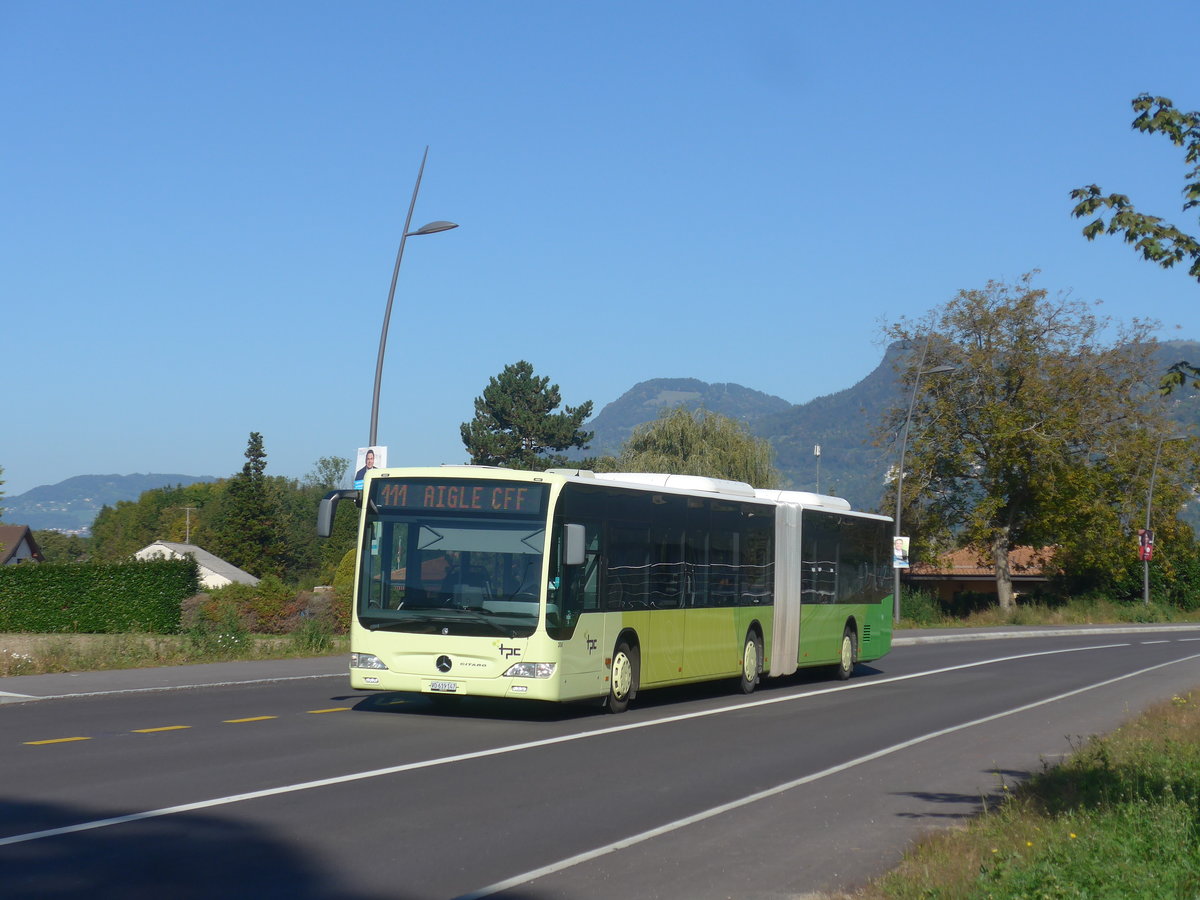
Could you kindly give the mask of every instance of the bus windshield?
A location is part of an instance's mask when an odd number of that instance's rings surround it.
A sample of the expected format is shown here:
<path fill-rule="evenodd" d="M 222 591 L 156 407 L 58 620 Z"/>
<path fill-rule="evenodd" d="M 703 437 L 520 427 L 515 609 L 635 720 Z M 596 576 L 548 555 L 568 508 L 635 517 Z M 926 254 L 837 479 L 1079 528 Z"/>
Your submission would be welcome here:
<path fill-rule="evenodd" d="M 538 620 L 546 536 L 542 520 L 372 512 L 365 523 L 357 608 L 358 618 L 365 627 L 410 632 L 524 637 L 534 633 Z"/>

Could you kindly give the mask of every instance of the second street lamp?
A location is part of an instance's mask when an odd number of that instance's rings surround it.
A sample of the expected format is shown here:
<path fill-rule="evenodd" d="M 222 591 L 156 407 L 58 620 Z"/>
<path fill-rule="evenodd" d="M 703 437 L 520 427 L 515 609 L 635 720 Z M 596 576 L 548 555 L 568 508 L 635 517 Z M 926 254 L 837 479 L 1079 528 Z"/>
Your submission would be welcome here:
<path fill-rule="evenodd" d="M 419 170 L 396 256 L 381 332 L 375 375 L 368 446 L 373 448 L 377 443 L 377 427 L 382 371 L 385 354 L 387 336 L 399 270 L 407 237 L 435 233 L 459 227 L 456 223 L 442 220 L 431 222 L 413 231 L 409 230 L 414 209 L 429 148 L 427 145 Z"/>
<path fill-rule="evenodd" d="M 1150 541 L 1151 529 L 1151 511 L 1155 479 L 1163 443 L 1173 441 L 1187 440 L 1187 435 L 1161 436 L 1157 442 L 1149 481 L 1146 504 L 1145 530 L 1146 540 Z M 1150 562 L 1149 558 L 1143 553 L 1143 602 L 1147 607 L 1150 602 L 1150 576 L 1149 572 Z"/>
<path fill-rule="evenodd" d="M 914 381 L 907 413 L 902 432 L 899 460 L 896 478 L 896 502 L 894 524 L 894 538 L 901 538 L 901 515 L 905 452 L 911 420 L 921 376 L 947 373 L 955 371 L 956 367 L 948 365 L 936 366 L 926 370 L 923 366 L 928 347 L 927 341 L 921 355 Z M 899 623 L 901 615 L 900 590 L 900 567 L 893 564 L 893 622 Z"/>

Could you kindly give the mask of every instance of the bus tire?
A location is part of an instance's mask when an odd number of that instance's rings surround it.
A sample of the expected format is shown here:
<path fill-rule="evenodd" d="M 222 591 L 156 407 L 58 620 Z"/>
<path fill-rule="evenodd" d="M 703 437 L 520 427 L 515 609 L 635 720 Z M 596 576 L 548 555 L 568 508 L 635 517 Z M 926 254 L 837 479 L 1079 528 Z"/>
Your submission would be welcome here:
<path fill-rule="evenodd" d="M 626 710 L 637 688 L 638 666 L 638 657 L 625 640 L 617 642 L 610 669 L 610 690 L 606 703 L 607 710 L 611 713 L 621 713 Z"/>
<path fill-rule="evenodd" d="M 852 624 L 847 624 L 844 631 L 840 647 L 839 661 L 836 667 L 836 675 L 839 680 L 848 680 L 851 676 L 857 663 L 858 653 L 856 632 Z"/>
<path fill-rule="evenodd" d="M 759 684 L 763 663 L 763 648 L 762 641 L 757 632 L 751 629 L 746 636 L 742 660 L 742 669 L 740 679 L 741 691 L 745 694 L 751 694 Z"/>

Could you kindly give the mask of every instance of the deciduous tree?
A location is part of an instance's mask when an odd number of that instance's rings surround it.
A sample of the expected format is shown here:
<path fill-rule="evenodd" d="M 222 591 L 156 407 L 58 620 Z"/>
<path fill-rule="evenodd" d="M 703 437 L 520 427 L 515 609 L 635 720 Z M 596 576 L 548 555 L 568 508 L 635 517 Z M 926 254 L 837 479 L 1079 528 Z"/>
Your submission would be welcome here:
<path fill-rule="evenodd" d="M 491 377 L 481 396 L 474 400 L 475 418 L 462 424 L 459 432 L 473 464 L 504 466 L 529 470 L 540 470 L 570 464 L 560 452 L 572 448 L 585 449 L 593 435 L 580 427 L 590 415 L 593 405 L 591 401 L 555 413 L 562 401 L 558 384 L 549 384 L 549 377 L 536 376 L 531 364 L 523 360 L 507 366 L 498 376 Z"/>
<path fill-rule="evenodd" d="M 313 486 L 326 491 L 341 488 L 351 464 L 348 458 L 337 456 L 325 456 L 317 459 L 313 468 L 305 477 L 304 482 L 307 486 Z"/>
<path fill-rule="evenodd" d="M 617 467 L 626 471 L 697 475 L 745 482 L 761 488 L 776 487 L 781 479 L 773 464 L 773 454 L 769 441 L 754 437 L 742 422 L 702 409 L 692 412 L 683 405 L 661 411 L 657 420 L 638 426 L 622 448 Z"/>
<path fill-rule="evenodd" d="M 1190 275 L 1200 282 L 1200 240 L 1155 216 L 1139 212 L 1126 194 L 1106 194 L 1095 184 L 1072 190 L 1071 197 L 1078 201 L 1072 212 L 1076 218 L 1088 217 L 1103 209 L 1113 210 L 1107 221 L 1102 214 L 1083 228 L 1083 235 L 1090 240 L 1101 234 L 1119 234 L 1148 260 L 1166 268 L 1191 259 Z M 1167 98 L 1141 94 L 1132 101 L 1133 110 L 1138 113 L 1131 126 L 1142 132 L 1163 134 L 1177 146 L 1185 147 L 1185 161 L 1191 168 L 1185 175 L 1183 211 L 1200 206 L 1200 112 L 1182 112 Z"/>
<path fill-rule="evenodd" d="M 1056 548 L 1065 554 L 1091 549 L 1097 553 L 1130 552 L 1131 528 L 1144 501 L 1151 463 L 1158 440 L 1174 431 L 1146 378 L 1154 345 L 1150 323 L 1135 321 L 1110 332 L 1108 320 L 1093 316 L 1083 303 L 1035 289 L 1029 274 L 1012 285 L 991 281 L 983 290 L 966 290 L 919 322 L 902 321 L 889 329 L 890 336 L 928 349 L 924 368 L 950 364 L 956 373 L 922 380 L 913 412 L 904 493 L 920 504 L 928 522 L 994 562 L 999 603 L 1006 609 L 1014 603 L 1008 551 L 1022 544 Z M 1182 446 L 1160 460 L 1159 481 L 1181 483 L 1197 463 L 1196 453 Z M 898 435 L 907 412 L 906 402 L 891 410 L 884 433 Z M 911 355 L 902 373 L 905 401 L 909 398 L 920 354 Z M 1180 497 L 1164 495 L 1160 513 L 1174 517 Z"/>
<path fill-rule="evenodd" d="M 1100 187 L 1094 184 L 1071 191 L 1071 197 L 1077 201 L 1072 214 L 1078 218 L 1089 217 L 1104 209 L 1113 211 L 1106 222 L 1103 213 L 1084 226 L 1083 234 L 1089 241 L 1101 234 L 1119 234 L 1148 260 L 1166 268 L 1191 259 L 1190 275 L 1200 282 L 1200 240 L 1158 217 L 1139 212 L 1127 195 L 1115 193 L 1105 195 Z M 1164 134 L 1175 146 L 1185 147 L 1185 162 L 1191 167 L 1185 174 L 1183 212 L 1200 207 L 1200 111 L 1182 112 L 1167 98 L 1141 94 L 1131 102 L 1136 115 L 1131 127 L 1143 132 Z M 1200 367 L 1184 361 L 1171 367 L 1161 383 L 1166 391 L 1183 384 L 1187 378 L 1200 376 Z"/>

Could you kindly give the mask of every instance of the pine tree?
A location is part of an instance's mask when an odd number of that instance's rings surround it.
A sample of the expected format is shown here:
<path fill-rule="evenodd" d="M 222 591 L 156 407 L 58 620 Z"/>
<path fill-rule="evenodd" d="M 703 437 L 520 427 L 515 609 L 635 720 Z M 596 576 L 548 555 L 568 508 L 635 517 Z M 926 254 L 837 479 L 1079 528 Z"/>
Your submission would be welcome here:
<path fill-rule="evenodd" d="M 593 405 L 589 400 L 577 407 L 566 406 L 563 412 L 554 412 L 562 402 L 558 385 L 549 385 L 549 378 L 535 376 L 532 365 L 523 360 L 508 366 L 497 376 L 492 377 L 480 397 L 475 398 L 475 419 L 461 425 L 460 433 L 472 463 L 535 470 L 570 464 L 560 452 L 569 448 L 585 449 L 594 433 L 581 430 L 582 422 L 590 416 Z"/>
<path fill-rule="evenodd" d="M 211 550 L 223 559 L 256 576 L 271 574 L 281 575 L 287 566 L 287 550 L 283 539 L 282 512 L 276 494 L 270 490 L 265 473 L 267 456 L 260 433 L 251 431 L 245 453 L 246 461 L 241 472 L 230 479 L 217 501 L 217 509 L 210 524 Z"/>

